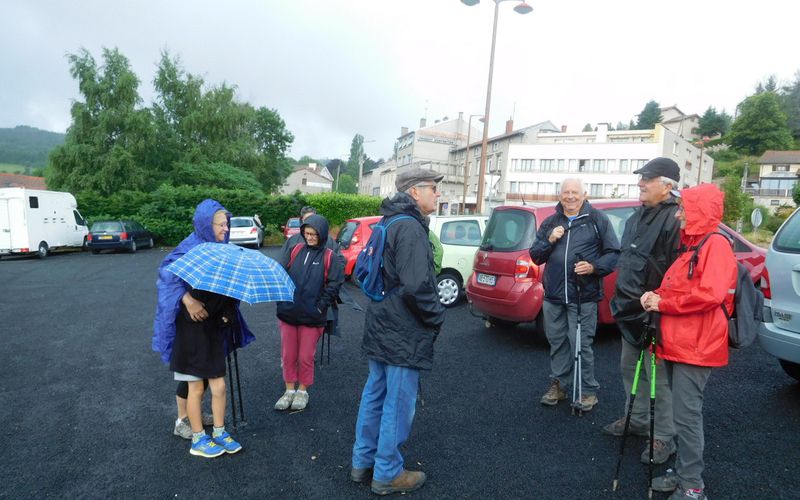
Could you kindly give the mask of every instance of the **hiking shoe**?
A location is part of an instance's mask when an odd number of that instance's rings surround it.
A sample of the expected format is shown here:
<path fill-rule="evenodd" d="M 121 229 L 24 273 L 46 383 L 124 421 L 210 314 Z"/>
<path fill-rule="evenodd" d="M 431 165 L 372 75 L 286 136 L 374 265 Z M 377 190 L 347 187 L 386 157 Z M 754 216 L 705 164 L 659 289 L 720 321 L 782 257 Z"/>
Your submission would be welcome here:
<path fill-rule="evenodd" d="M 551 406 L 556 405 L 559 401 L 567 399 L 566 393 L 561 389 L 559 379 L 552 379 L 550 386 L 548 390 L 542 397 L 540 401 L 542 404 Z"/>
<path fill-rule="evenodd" d="M 372 466 L 365 468 L 351 468 L 350 475 L 350 480 L 357 483 L 364 483 L 372 478 L 373 470 Z"/>
<path fill-rule="evenodd" d="M 404 469 L 395 479 L 389 482 L 379 481 L 373 479 L 371 485 L 371 491 L 376 494 L 381 495 L 387 495 L 395 493 L 406 493 L 414 491 L 422 487 L 426 479 L 426 473 L 419 471 L 409 471 Z"/>
<path fill-rule="evenodd" d="M 665 492 L 672 492 L 677 488 L 679 481 L 676 472 L 671 468 L 666 470 L 665 475 L 653 478 L 651 486 L 654 491 Z"/>
<path fill-rule="evenodd" d="M 582 411 L 587 412 L 592 410 L 593 408 L 599 401 L 596 395 L 592 394 L 587 395 L 583 395 L 580 400 L 579 404 L 576 407 Z"/>
<path fill-rule="evenodd" d="M 676 489 L 674 493 L 669 497 L 669 500 L 707 500 L 708 498 L 704 493 L 702 489 Z"/>
<path fill-rule="evenodd" d="M 190 454 L 207 458 L 215 458 L 225 453 L 225 449 L 214 442 L 211 437 L 206 434 L 204 434 L 198 441 L 193 443 L 190 449 Z"/>
<path fill-rule="evenodd" d="M 184 439 L 192 439 L 192 435 L 193 435 L 190 423 L 189 422 L 188 417 L 185 417 L 176 423 L 174 429 L 173 434 L 180 437 Z"/>
<path fill-rule="evenodd" d="M 296 392 L 287 390 L 279 399 L 275 404 L 274 409 L 280 411 L 287 410 L 291 405 L 295 396 Z"/>
<path fill-rule="evenodd" d="M 653 446 L 653 454 L 654 464 L 662 464 L 666 462 L 671 455 L 675 453 L 677 449 L 674 440 L 664 441 L 655 438 Z M 642 453 L 640 459 L 642 463 L 649 464 L 649 443 L 648 443 Z"/>
<path fill-rule="evenodd" d="M 208 413 L 203 413 L 202 416 L 202 425 L 205 426 L 213 426 L 214 422 L 213 419 L 213 415 Z"/>
<path fill-rule="evenodd" d="M 605 426 L 602 430 L 605 434 L 617 437 L 623 436 L 626 416 L 619 419 Z M 643 427 L 638 427 L 631 423 L 628 430 L 628 435 L 635 435 L 644 437 L 648 437 L 649 433 L 647 429 Z"/>
<path fill-rule="evenodd" d="M 297 391 L 291 404 L 291 410 L 304 410 L 308 403 L 309 399 L 309 395 L 307 391 Z"/>
<path fill-rule="evenodd" d="M 242 450 L 242 445 L 236 441 L 231 437 L 227 431 L 224 431 L 221 435 L 212 438 L 213 442 L 222 447 L 226 453 L 230 454 L 234 454 Z"/>

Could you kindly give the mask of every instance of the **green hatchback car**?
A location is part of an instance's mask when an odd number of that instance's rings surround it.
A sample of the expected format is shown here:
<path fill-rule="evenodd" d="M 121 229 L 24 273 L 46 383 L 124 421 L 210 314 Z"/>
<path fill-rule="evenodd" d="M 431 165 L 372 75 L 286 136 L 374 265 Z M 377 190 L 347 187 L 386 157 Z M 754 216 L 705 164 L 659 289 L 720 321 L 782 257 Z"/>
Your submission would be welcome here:
<path fill-rule="evenodd" d="M 451 307 L 457 304 L 463 295 L 464 285 L 471 276 L 474 257 L 482 240 L 488 217 L 479 215 L 466 215 L 462 216 L 430 216 L 430 229 L 439 237 L 443 249 L 442 268 L 437 277 L 437 285 L 440 302 L 446 307 Z"/>

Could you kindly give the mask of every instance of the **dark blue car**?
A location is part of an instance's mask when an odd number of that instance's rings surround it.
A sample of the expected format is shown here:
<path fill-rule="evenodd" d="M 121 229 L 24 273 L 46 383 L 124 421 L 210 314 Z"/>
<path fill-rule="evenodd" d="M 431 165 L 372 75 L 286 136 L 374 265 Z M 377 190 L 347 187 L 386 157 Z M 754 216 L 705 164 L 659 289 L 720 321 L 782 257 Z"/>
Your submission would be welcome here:
<path fill-rule="evenodd" d="M 87 237 L 87 246 L 94 255 L 105 249 L 117 249 L 126 250 L 132 253 L 136 252 L 138 248 L 152 248 L 154 245 L 152 233 L 137 222 L 129 220 L 108 220 L 106 221 L 98 221 L 93 224 Z"/>

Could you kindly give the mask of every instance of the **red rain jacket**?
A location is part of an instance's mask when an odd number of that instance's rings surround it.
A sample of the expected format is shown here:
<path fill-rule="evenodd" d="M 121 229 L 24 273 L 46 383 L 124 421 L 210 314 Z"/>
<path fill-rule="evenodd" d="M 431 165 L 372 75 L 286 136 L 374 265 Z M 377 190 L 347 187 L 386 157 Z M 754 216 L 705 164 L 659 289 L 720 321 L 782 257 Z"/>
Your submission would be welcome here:
<path fill-rule="evenodd" d="M 723 366 L 728 363 L 728 345 L 727 320 L 719 305 L 723 302 L 728 311 L 732 311 L 737 272 L 737 263 L 729 242 L 722 236 L 710 236 L 700 249 L 692 279 L 688 278 L 690 260 L 694 252 L 691 247 L 695 247 L 706 234 L 716 231 L 722 217 L 724 195 L 714 184 L 704 184 L 681 191 L 686 218 L 686 226 L 681 231 L 681 245 L 686 249 L 666 272 L 661 285 L 655 292 L 661 296 L 659 307 L 661 314 L 661 341 L 658 347 L 658 357 L 668 360 L 693 365 L 710 367 Z"/>

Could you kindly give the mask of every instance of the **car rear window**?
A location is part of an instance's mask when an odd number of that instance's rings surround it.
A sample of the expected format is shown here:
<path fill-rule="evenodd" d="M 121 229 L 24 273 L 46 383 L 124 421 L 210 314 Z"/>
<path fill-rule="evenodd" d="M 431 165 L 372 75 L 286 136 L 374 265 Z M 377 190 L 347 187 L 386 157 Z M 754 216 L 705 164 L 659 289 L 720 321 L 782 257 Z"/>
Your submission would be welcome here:
<path fill-rule="evenodd" d="M 442 244 L 446 244 L 460 246 L 478 246 L 481 242 L 481 236 L 480 227 L 477 221 L 473 220 L 464 220 L 460 221 L 447 222 L 441 225 L 440 240 Z"/>
<path fill-rule="evenodd" d="M 349 248 L 352 237 L 356 230 L 359 224 L 357 222 L 349 221 L 348 220 L 338 233 L 337 242 L 341 248 Z"/>
<path fill-rule="evenodd" d="M 230 220 L 231 226 L 231 227 L 235 228 L 242 227 L 251 227 L 254 225 L 252 220 L 247 218 L 233 218 Z"/>
<path fill-rule="evenodd" d="M 507 252 L 517 251 L 530 248 L 534 240 L 536 223 L 534 215 L 528 211 L 518 210 L 500 210 L 494 212 L 490 219 L 481 244 L 481 250 Z"/>
<path fill-rule="evenodd" d="M 774 239 L 773 246 L 775 250 L 792 253 L 800 253 L 800 210 L 795 212 L 780 229 Z"/>
<path fill-rule="evenodd" d="M 617 241 L 621 241 L 624 230 L 625 224 L 637 207 L 617 207 L 613 208 L 600 208 L 607 216 L 612 227 L 617 237 Z"/>
<path fill-rule="evenodd" d="M 288 227 L 291 228 L 299 228 L 301 225 L 299 218 L 293 218 L 288 220 Z"/>
<path fill-rule="evenodd" d="M 119 232 L 123 231 L 121 222 L 111 221 L 105 221 L 101 222 L 97 222 L 91 227 L 91 232 Z"/>

